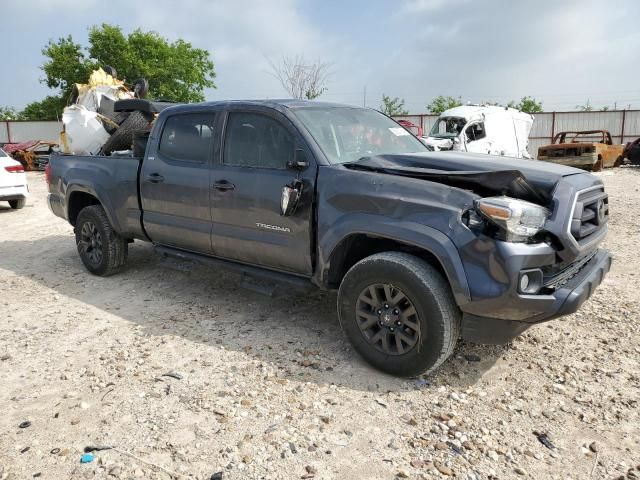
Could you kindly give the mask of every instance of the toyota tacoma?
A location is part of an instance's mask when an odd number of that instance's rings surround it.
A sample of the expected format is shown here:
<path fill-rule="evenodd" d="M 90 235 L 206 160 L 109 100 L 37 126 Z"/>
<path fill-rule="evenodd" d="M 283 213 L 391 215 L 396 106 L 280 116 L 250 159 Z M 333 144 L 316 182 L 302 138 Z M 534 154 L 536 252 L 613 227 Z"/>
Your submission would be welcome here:
<path fill-rule="evenodd" d="M 174 106 L 163 110 L 155 119 L 143 154 L 115 153 L 110 156 L 52 155 L 47 171 L 49 209 L 73 225 L 79 256 L 90 273 L 109 276 L 124 268 L 129 243 L 135 240 L 152 242 L 162 254 L 199 261 L 214 267 L 225 266 L 272 279 L 337 291 L 339 322 L 352 345 L 372 366 L 395 375 L 410 376 L 433 371 L 451 355 L 458 340 L 492 344 L 505 344 L 532 326 L 576 311 L 602 281 L 611 266 L 611 256 L 599 247 L 608 230 L 609 202 L 601 180 L 582 170 L 540 162 L 457 152 L 430 152 L 423 143 L 391 119 L 375 110 L 307 101 L 287 100 L 279 101 L 227 101 Z"/>

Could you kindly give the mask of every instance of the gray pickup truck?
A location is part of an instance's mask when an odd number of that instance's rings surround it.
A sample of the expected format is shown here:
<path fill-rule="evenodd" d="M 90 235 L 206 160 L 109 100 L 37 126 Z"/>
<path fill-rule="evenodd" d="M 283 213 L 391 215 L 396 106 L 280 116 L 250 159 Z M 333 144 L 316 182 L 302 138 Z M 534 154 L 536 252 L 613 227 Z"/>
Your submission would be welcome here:
<path fill-rule="evenodd" d="M 372 365 L 391 374 L 410 376 L 434 370 L 451 355 L 459 338 L 478 343 L 505 344 L 533 325 L 575 312 L 600 284 L 611 266 L 611 256 L 599 247 L 608 230 L 608 198 L 600 179 L 581 170 L 539 162 L 454 152 L 429 152 L 424 144 L 391 119 L 375 110 L 314 102 L 288 100 L 218 102 L 175 106 L 162 111 L 153 124 L 144 155 L 78 156 L 52 155 L 47 171 L 50 210 L 73 225 L 79 254 L 88 271 L 100 276 L 119 272 L 126 263 L 128 244 L 136 240 L 152 242 L 161 253 L 237 269 L 272 279 L 338 290 L 338 315 L 342 328 L 355 349 Z"/>

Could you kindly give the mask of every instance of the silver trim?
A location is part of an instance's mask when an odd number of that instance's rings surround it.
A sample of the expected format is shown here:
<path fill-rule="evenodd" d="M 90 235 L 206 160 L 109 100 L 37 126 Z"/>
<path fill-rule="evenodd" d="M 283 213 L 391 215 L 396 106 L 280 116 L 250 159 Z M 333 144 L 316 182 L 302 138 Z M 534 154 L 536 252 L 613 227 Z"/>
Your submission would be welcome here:
<path fill-rule="evenodd" d="M 598 185 L 577 191 L 574 196 L 573 200 L 573 204 L 568 218 L 565 232 L 567 237 L 580 252 L 588 249 L 597 243 L 599 243 L 608 231 L 608 222 L 597 232 L 593 234 L 593 238 L 583 245 L 580 244 L 575 238 L 571 232 L 571 226 L 575 209 L 577 205 L 577 199 L 582 193 L 596 190 L 600 190 L 604 191 L 604 185 Z"/>

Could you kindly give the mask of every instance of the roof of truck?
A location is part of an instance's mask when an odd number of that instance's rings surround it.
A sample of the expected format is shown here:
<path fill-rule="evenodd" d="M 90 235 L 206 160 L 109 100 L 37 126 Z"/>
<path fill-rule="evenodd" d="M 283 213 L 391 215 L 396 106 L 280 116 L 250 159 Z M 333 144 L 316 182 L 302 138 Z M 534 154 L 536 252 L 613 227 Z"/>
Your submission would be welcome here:
<path fill-rule="evenodd" d="M 202 105 L 212 105 L 210 106 L 220 105 L 239 104 L 252 105 L 271 106 L 269 107 L 279 106 L 289 108 L 321 107 L 328 108 L 346 107 L 351 108 L 362 108 L 362 107 L 337 103 L 313 101 L 309 100 L 291 99 L 264 99 L 260 100 L 221 100 L 217 101 L 203 102 Z"/>

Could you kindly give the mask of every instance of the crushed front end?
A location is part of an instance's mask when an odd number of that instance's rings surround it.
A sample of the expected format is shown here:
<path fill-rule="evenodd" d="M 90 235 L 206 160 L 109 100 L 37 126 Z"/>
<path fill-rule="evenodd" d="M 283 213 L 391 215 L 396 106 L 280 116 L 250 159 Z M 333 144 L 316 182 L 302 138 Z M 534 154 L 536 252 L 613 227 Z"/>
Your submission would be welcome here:
<path fill-rule="evenodd" d="M 475 239 L 459 248 L 471 291 L 471 302 L 461 306 L 463 313 L 463 338 L 476 343 L 502 344 L 507 342 L 533 325 L 575 312 L 593 293 L 610 269 L 612 260 L 608 252 L 599 248 L 607 233 L 609 213 L 608 197 L 600 180 L 589 174 L 567 176 L 559 181 L 553 190 L 548 217 L 544 224 L 544 230 L 528 242 L 515 242 L 505 241 L 486 229 L 486 225 L 469 225 L 477 234 Z"/>

